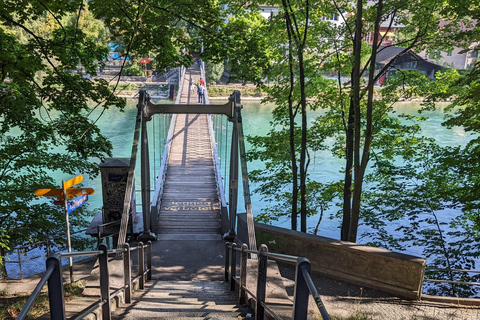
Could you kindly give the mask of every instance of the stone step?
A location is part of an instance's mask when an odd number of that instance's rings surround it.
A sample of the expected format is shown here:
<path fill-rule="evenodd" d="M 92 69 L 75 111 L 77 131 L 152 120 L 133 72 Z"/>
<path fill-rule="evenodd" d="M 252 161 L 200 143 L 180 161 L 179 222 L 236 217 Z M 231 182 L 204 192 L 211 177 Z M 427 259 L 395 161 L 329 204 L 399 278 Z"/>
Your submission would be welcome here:
<path fill-rule="evenodd" d="M 233 292 L 229 291 L 228 284 L 218 281 L 156 281 L 147 290 L 135 294 L 141 294 L 142 299 L 138 301 L 133 305 L 123 308 L 117 309 L 112 319 L 123 319 L 127 320 L 132 319 L 230 319 L 234 320 L 245 319 L 247 315 L 252 316 L 253 312 L 248 308 L 237 305 L 237 295 Z"/>

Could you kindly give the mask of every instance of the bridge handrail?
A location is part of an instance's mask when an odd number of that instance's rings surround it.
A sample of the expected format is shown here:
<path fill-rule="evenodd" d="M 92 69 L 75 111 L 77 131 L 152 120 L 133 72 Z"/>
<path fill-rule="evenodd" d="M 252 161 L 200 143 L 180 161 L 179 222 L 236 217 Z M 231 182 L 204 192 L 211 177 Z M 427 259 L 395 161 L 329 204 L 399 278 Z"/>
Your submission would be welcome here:
<path fill-rule="evenodd" d="M 170 153 L 174 133 L 176 118 L 177 120 L 177 114 L 173 114 L 171 118 L 169 129 L 165 145 L 158 176 L 157 179 L 154 195 L 151 202 L 152 214 L 153 217 L 156 217 L 158 213 L 158 204 L 161 199 L 163 194 L 164 186 Z"/>
<path fill-rule="evenodd" d="M 428 278 L 427 278 L 425 276 L 423 281 L 426 282 L 441 283 L 445 283 L 463 285 L 476 286 L 480 286 L 480 282 L 457 281 L 453 280 L 436 279 Z M 437 268 L 435 267 L 426 267 L 425 269 L 426 271 L 447 272 L 471 273 L 480 273 L 480 270 L 455 269 Z"/>
<path fill-rule="evenodd" d="M 174 132 L 177 114 L 173 114 L 170 121 L 169 129 L 166 140 L 163 153 L 160 167 L 157 179 L 154 195 L 150 204 L 152 219 L 155 221 L 159 211 L 158 206 L 160 201 L 162 197 L 168 164 L 170 153 Z M 175 104 L 179 104 L 182 92 L 184 79 L 185 78 L 186 70 L 184 66 L 180 66 L 180 77 L 178 90 L 175 102 Z"/>
<path fill-rule="evenodd" d="M 131 203 L 134 184 L 135 170 L 138 148 L 139 141 L 143 115 L 143 108 L 138 107 L 137 112 L 134 135 L 131 153 L 130 162 L 130 166 L 128 171 L 128 175 L 122 214 L 117 247 L 122 247 L 125 242 L 127 232 L 129 215 L 131 207 Z M 144 99 L 146 98 L 144 94 Z"/>
<path fill-rule="evenodd" d="M 228 231 L 227 203 L 223 186 L 221 168 L 218 153 L 217 144 L 215 138 L 215 134 L 213 128 L 213 122 L 210 114 L 207 117 L 209 132 L 212 151 L 213 159 L 214 159 L 215 175 L 216 185 L 221 207 L 222 234 Z"/>
<path fill-rule="evenodd" d="M 108 250 L 105 243 L 100 244 L 97 251 L 89 251 L 51 254 L 46 261 L 46 271 L 35 288 L 22 309 L 16 319 L 21 320 L 25 319 L 29 311 L 42 291 L 43 288 L 48 281 L 48 290 L 51 319 L 66 319 L 65 310 L 65 302 L 63 286 L 62 266 L 61 259 L 71 257 L 77 257 L 98 256 L 100 275 L 99 279 L 100 283 L 100 299 L 96 302 L 85 309 L 77 313 L 74 319 L 81 319 L 101 306 L 102 310 L 103 319 L 111 319 L 111 311 L 110 300 L 123 292 L 126 304 L 131 302 L 132 284 L 139 282 L 140 289 L 144 289 L 144 280 L 151 280 L 152 243 L 150 241 L 145 245 L 140 241 L 136 247 L 130 247 L 127 242 L 121 249 Z M 114 253 L 123 252 L 124 265 L 129 267 L 124 269 L 124 286 L 110 295 L 108 260 L 108 255 Z M 130 251 L 138 250 L 139 272 L 133 279 L 131 276 Z M 147 265 L 145 269 L 145 249 L 147 249 Z"/>
<path fill-rule="evenodd" d="M 180 102 L 181 97 L 183 88 L 184 81 L 186 68 L 182 65 L 179 69 L 179 78 L 177 95 L 175 100 L 175 104 L 179 104 Z"/>
<path fill-rule="evenodd" d="M 205 62 L 201 59 L 199 59 L 200 63 L 200 72 L 201 78 L 206 80 L 205 67 Z M 204 104 L 210 104 L 209 98 L 207 84 L 205 80 L 205 85 L 204 100 Z"/>
<path fill-rule="evenodd" d="M 266 245 L 262 244 L 258 251 L 254 250 L 248 250 L 247 244 L 242 244 L 242 248 L 238 248 L 236 243 L 227 242 L 225 256 L 225 281 L 230 282 L 230 288 L 232 292 L 238 287 L 239 293 L 239 304 L 246 304 L 247 293 L 251 295 L 256 302 L 256 319 L 263 319 L 266 310 L 271 316 L 277 319 L 283 319 L 265 303 L 266 298 L 267 266 L 268 259 L 292 263 L 296 263 L 295 285 L 292 318 L 295 319 L 306 319 L 308 312 L 308 303 L 309 295 L 312 294 L 323 320 L 330 320 L 330 317 L 321 299 L 310 275 L 311 270 L 311 266 L 310 262 L 307 258 L 274 253 L 269 253 Z M 247 288 L 247 261 L 249 252 L 258 256 L 257 289 L 256 295 Z M 241 252 L 240 267 L 240 276 L 237 280 L 236 273 L 237 263 L 236 252 Z"/>

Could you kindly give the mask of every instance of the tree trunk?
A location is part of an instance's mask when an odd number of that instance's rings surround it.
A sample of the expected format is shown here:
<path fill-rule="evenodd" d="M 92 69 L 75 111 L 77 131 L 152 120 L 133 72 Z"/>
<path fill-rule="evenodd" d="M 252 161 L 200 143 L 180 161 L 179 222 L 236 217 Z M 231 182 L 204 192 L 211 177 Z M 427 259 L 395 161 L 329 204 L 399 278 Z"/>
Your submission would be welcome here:
<path fill-rule="evenodd" d="M 289 59 L 290 85 L 290 90 L 288 98 L 289 118 L 289 143 L 291 159 L 292 175 L 292 196 L 291 219 L 291 229 L 297 231 L 297 222 L 298 200 L 298 170 L 296 158 L 295 141 L 295 117 L 296 113 L 294 111 L 293 106 L 294 76 L 293 57 L 291 53 L 293 48 L 292 37 L 290 29 L 287 24 L 287 29 L 289 41 L 289 53 L 288 51 Z M 288 25 L 289 18 L 286 17 L 286 21 Z"/>
<path fill-rule="evenodd" d="M 357 183 L 361 183 L 361 179 L 359 175 L 360 167 L 360 152 L 361 130 L 361 119 L 360 96 L 361 56 L 362 32 L 363 25 L 362 18 L 363 11 L 362 0 L 357 0 L 356 27 L 354 41 L 354 58 L 352 90 L 352 94 L 354 114 L 354 144 L 353 157 L 354 179 L 354 188 L 350 224 L 348 240 L 352 242 L 356 242 L 356 234 L 359 218 L 359 207 L 355 207 L 359 204 L 359 197 L 358 190 L 361 190 L 361 185 L 357 187 Z"/>
<path fill-rule="evenodd" d="M 299 62 L 299 72 L 301 95 L 302 123 L 301 144 L 300 167 L 300 176 L 301 218 L 301 232 L 307 232 L 307 206 L 306 183 L 306 177 L 307 173 L 306 166 L 306 155 L 307 127 L 307 115 L 306 104 L 305 81 L 304 76 L 303 53 L 303 46 L 298 50 Z"/>
<path fill-rule="evenodd" d="M 8 277 L 7 269 L 6 268 L 5 257 L 7 253 L 8 252 L 4 249 L 6 248 L 0 248 L 0 257 L 1 261 L 0 262 L 1 266 L 0 271 L 0 275 L 2 279 L 7 279 Z"/>
<path fill-rule="evenodd" d="M 350 228 L 351 212 L 352 185 L 353 169 L 353 146 L 354 138 L 353 140 L 354 131 L 353 133 L 354 123 L 354 114 L 353 101 L 351 98 L 350 103 L 347 126 L 346 131 L 346 156 L 345 179 L 343 191 L 344 195 L 343 204 L 343 218 L 341 232 L 341 241 L 348 241 L 348 237 Z M 352 77 L 353 79 L 353 72 Z"/>

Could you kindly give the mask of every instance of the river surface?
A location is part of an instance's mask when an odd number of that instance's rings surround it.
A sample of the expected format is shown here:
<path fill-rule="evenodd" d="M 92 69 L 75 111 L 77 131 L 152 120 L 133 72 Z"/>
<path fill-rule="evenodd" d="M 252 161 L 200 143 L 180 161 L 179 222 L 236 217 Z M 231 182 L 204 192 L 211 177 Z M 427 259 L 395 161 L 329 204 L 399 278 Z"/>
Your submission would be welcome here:
<path fill-rule="evenodd" d="M 131 100 L 123 113 L 116 110 L 108 110 L 97 123 L 102 131 L 111 141 L 113 145 L 113 157 L 130 157 L 136 112 L 136 101 Z M 435 138 L 442 145 L 465 145 L 471 137 L 461 128 L 448 129 L 440 125 L 444 115 L 441 110 L 422 113 L 429 119 L 422 124 L 424 136 Z M 258 102 L 251 102 L 245 101 L 242 111 L 245 135 L 265 135 L 269 130 L 269 124 L 274 106 L 270 104 L 265 105 Z M 314 156 L 314 161 L 311 165 L 309 171 L 312 179 L 325 182 L 340 179 L 344 176 L 341 172 L 344 165 L 344 161 L 333 156 L 328 152 L 317 152 Z M 149 124 L 151 163 L 153 172 L 157 172 L 160 166 L 160 153 L 163 148 L 164 141 L 159 141 L 153 137 L 164 136 L 168 130 L 168 120 L 157 115 Z M 340 223 L 338 219 L 329 219 L 338 208 L 333 207 L 330 212 L 325 212 L 318 234 L 324 236 L 338 239 Z M 101 184 L 100 177 L 90 180 L 84 179 L 84 187 L 93 187 L 97 192 L 89 198 L 89 208 L 98 210 L 102 207 Z M 398 103 L 395 108 L 398 113 L 405 113 L 414 114 L 419 107 L 419 103 Z M 252 206 L 254 215 L 267 205 L 258 194 L 252 194 Z M 308 217 L 307 224 L 308 229 L 313 231 L 318 221 L 318 216 Z M 137 211 L 141 212 L 140 199 L 140 180 L 138 177 L 136 182 L 137 198 Z M 249 171 L 263 168 L 263 163 L 256 161 L 248 164 Z M 273 223 L 278 226 L 289 228 L 290 224 L 289 220 L 284 219 Z M 323 111 L 313 111 L 308 114 L 311 121 Z M 243 203 L 239 200 L 239 212 L 244 212 Z M 137 160 L 137 178 L 139 175 L 139 169 Z M 151 173 L 153 181 L 157 173 Z M 59 177 L 59 179 L 68 179 L 68 177 Z M 255 186 L 251 186 L 251 190 L 254 190 Z M 250 147 L 247 143 L 247 152 Z M 152 186 L 156 183 L 152 181 Z"/>
<path fill-rule="evenodd" d="M 131 153 L 136 114 L 136 101 L 130 99 L 124 112 L 114 109 L 106 110 L 97 123 L 105 136 L 111 140 L 113 146 L 112 157 L 129 158 Z M 443 116 L 442 110 L 424 113 L 429 119 L 422 124 L 423 135 L 434 138 L 442 145 L 464 145 L 471 139 L 461 128 L 447 129 L 442 126 Z M 265 135 L 269 130 L 273 105 L 263 105 L 258 102 L 246 102 L 242 111 L 245 135 Z M 149 130 L 152 188 L 155 184 L 155 177 L 160 167 L 161 157 L 165 142 L 164 138 L 168 131 L 169 119 L 165 116 L 156 115 L 148 124 Z M 311 165 L 309 171 L 312 179 L 323 182 L 340 179 L 344 176 L 340 172 L 344 165 L 344 161 L 334 157 L 329 152 L 317 152 L 314 156 L 314 161 Z M 96 192 L 90 196 L 87 204 L 89 209 L 94 212 L 101 212 L 102 204 L 102 190 L 100 176 L 92 179 L 84 175 L 83 187 L 95 188 Z M 330 211 L 326 212 L 319 229 L 318 235 L 338 239 L 340 234 L 340 220 L 336 218 L 329 218 L 339 209 L 334 207 Z M 22 263 L 24 276 L 41 272 L 37 259 Z M 396 105 L 396 112 L 414 114 L 420 106 L 418 103 L 401 103 Z M 251 196 L 253 213 L 255 215 L 268 205 L 254 192 Z M 136 172 L 136 184 L 137 212 L 141 214 L 140 191 L 140 167 L 138 158 Z M 7 265 L 10 277 L 19 278 L 18 269 L 16 253 L 10 257 L 12 261 Z M 318 216 L 308 217 L 307 226 L 311 233 L 318 221 Z M 217 131 L 229 131 L 232 127 L 225 120 L 215 127 Z M 73 178 L 53 171 L 51 175 L 56 177 L 59 186 L 61 186 L 61 181 Z M 249 171 L 263 168 L 263 163 L 256 161 L 248 164 Z M 274 225 L 289 228 L 290 220 L 284 219 L 273 223 Z M 408 248 L 406 253 L 423 256 L 421 248 Z M 238 212 L 245 212 L 240 189 Z M 310 122 L 323 111 L 308 112 Z M 447 219 L 455 215 L 455 212 L 444 212 L 442 219 Z M 92 115 L 92 121 L 98 118 L 102 110 L 96 110 Z M 221 163 L 227 156 L 224 151 L 220 150 Z M 156 101 L 156 103 L 171 103 L 168 101 Z M 80 229 L 71 225 L 72 230 Z M 222 168 L 222 173 L 229 173 Z M 33 252 L 27 256 L 35 256 Z M 252 192 L 256 186 L 251 186 Z M 359 233 L 363 231 L 360 226 Z M 245 148 L 249 149 L 248 143 Z"/>

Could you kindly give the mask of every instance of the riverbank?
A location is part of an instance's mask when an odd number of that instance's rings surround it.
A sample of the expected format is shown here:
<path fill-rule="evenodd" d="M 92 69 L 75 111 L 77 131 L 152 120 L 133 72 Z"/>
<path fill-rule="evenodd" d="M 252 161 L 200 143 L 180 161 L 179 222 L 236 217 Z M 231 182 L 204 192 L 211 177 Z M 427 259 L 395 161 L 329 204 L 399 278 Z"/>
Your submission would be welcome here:
<path fill-rule="evenodd" d="M 164 100 L 168 99 L 169 84 L 166 82 L 121 80 L 117 86 L 111 86 L 112 91 L 115 87 L 116 96 L 129 99 L 138 98 L 138 90 L 147 90 L 151 98 Z M 227 100 L 230 95 L 236 90 L 240 91 L 242 101 L 260 101 L 268 96 L 266 92 L 252 84 L 245 84 L 238 83 L 236 84 L 219 84 L 208 86 L 208 95 L 210 100 L 217 101 L 222 101 Z M 421 103 L 426 101 L 423 97 L 416 96 L 409 98 L 399 98 L 398 103 Z M 439 101 L 436 103 L 448 103 L 452 101 L 449 99 L 445 101 Z M 381 97 L 377 94 L 373 97 L 378 100 Z M 381 90 L 379 88 L 375 90 Z"/>

